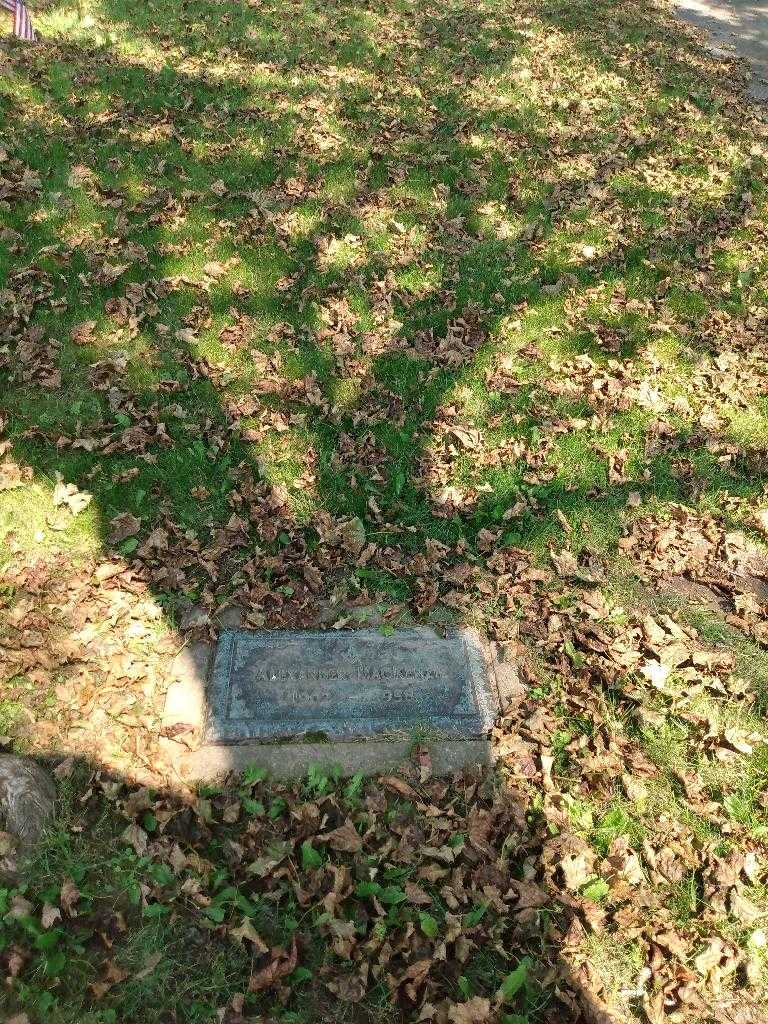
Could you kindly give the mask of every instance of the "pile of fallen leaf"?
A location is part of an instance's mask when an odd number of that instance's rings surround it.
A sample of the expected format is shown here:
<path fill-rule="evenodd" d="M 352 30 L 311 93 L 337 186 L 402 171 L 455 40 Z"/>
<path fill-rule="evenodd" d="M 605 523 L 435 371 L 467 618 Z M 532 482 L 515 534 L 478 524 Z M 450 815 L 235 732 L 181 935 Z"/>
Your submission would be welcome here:
<path fill-rule="evenodd" d="M 0 637 L 0 670 L 4 676 L 3 700 L 20 711 L 14 726 L 15 735 L 25 737 L 36 751 L 55 750 L 86 756 L 136 778 L 162 778 L 157 742 L 169 668 L 180 643 L 169 635 L 161 610 L 148 587 L 130 568 L 116 562 L 77 565 L 61 558 L 8 567 L 4 573 L 3 628 Z"/>
<path fill-rule="evenodd" d="M 501 657 L 520 663 L 520 685 L 512 689 L 493 735 L 501 772 L 432 780 L 427 753 L 402 775 L 365 788 L 361 805 L 351 812 L 332 795 L 308 802 L 295 787 L 260 782 L 244 797 L 242 787 L 211 799 L 155 797 L 150 789 L 128 792 L 98 778 L 86 801 L 97 805 L 105 794 L 129 820 L 121 836 L 142 856 L 170 864 L 183 893 L 184 913 L 204 914 L 211 901 L 200 842 L 219 834 L 237 892 L 257 894 L 279 908 L 285 896 L 324 915 L 320 929 L 334 955 L 318 974 L 329 991 L 342 1000 L 363 1000 L 370 989 L 382 983 L 408 1020 L 500 1021 L 505 1000 L 490 992 L 457 1002 L 456 981 L 475 950 L 486 946 L 511 965 L 532 956 L 531 982 L 547 994 L 539 1020 L 618 1020 L 634 1006 L 650 1020 L 758 1020 L 763 988 L 758 946 L 737 942 L 737 935 L 763 935 L 768 852 L 759 836 L 729 814 L 726 799 L 703 781 L 702 763 L 737 765 L 764 742 L 764 734 L 732 714 L 736 705 L 748 716 L 760 694 L 735 672 L 732 652 L 703 643 L 692 626 L 673 614 L 623 610 L 610 593 L 600 559 L 553 550 L 551 570 L 520 549 L 498 549 L 474 561 L 450 559 L 448 548 L 433 544 L 400 570 L 413 584 L 412 612 L 417 615 L 426 595 L 461 610 L 481 602 L 497 610 L 487 623 Z M 17 734 L 43 753 L 73 754 L 95 758 L 130 777 L 159 787 L 174 777 L 157 746 L 164 679 L 181 636 L 156 633 L 160 613 L 147 586 L 132 569 L 113 560 L 63 575 L 63 566 L 30 564 L 7 577 L 16 590 L 1 640 L 7 678 L 28 678 L 56 697 L 53 706 L 27 706 Z M 683 509 L 664 520 L 638 519 L 622 545 L 642 574 L 658 588 L 684 580 L 716 596 L 724 616 L 747 635 L 762 638 L 766 611 L 754 595 L 767 576 L 757 545 Z M 289 997 L 282 983 L 301 963 L 301 943 L 276 947 L 239 917 L 218 923 L 221 937 L 232 930 L 254 955 L 247 991 Z M 671 721 L 684 723 L 691 762 L 675 768 L 670 780 L 679 812 L 666 815 L 653 796 L 661 772 L 638 737 Z M 592 959 L 592 941 L 606 937 L 639 949 L 643 964 L 630 987 L 612 992 Z M 585 799 L 595 808 L 632 805 L 636 818 L 601 847 L 574 810 Z M 674 891 L 691 878 L 698 894 L 689 919 L 683 922 L 670 906 Z M 284 798 L 287 811 L 276 819 L 250 816 L 247 800 L 261 802 Z M 562 749 L 553 747 L 566 722 L 582 724 Z M 209 631 L 211 621 L 190 617 L 190 636 Z M 404 912 L 394 929 L 377 927 L 401 905 Z M 168 897 L 163 887 L 142 893 L 144 903 Z M 140 823 L 149 811 L 159 824 L 151 834 Z M 188 822 L 196 842 L 183 841 L 182 821 Z M 386 882 L 391 873 L 408 880 L 399 888 Z M 724 719 L 715 708 L 724 699 L 731 714 Z"/>
<path fill-rule="evenodd" d="M 360 1003 L 372 987 L 383 984 L 402 1019 L 478 1024 L 496 1020 L 528 995 L 561 979 L 560 1010 L 550 1009 L 542 1019 L 553 1019 L 578 997 L 565 960 L 542 964 L 530 973 L 523 952 L 562 938 L 559 927 L 573 915 L 547 893 L 547 882 L 536 880 L 536 852 L 547 830 L 524 792 L 477 771 L 443 781 L 430 778 L 429 758 L 425 751 L 405 773 L 322 793 L 329 780 L 314 780 L 321 793 L 311 794 L 311 786 L 266 783 L 259 773 L 247 773 L 236 791 L 183 800 L 144 789 L 128 789 L 96 772 L 78 798 L 77 829 L 106 802 L 115 809 L 113 844 L 131 847 L 146 866 L 139 907 L 102 905 L 87 876 L 61 879 L 58 894 L 42 904 L 33 892 L 11 894 L 3 921 L 12 941 L 0 953 L 10 1000 L 41 958 L 23 937 L 35 920 L 41 932 L 72 929 L 86 946 L 91 978 L 86 1003 L 108 1007 L 129 975 L 120 965 L 120 943 L 136 917 L 163 906 L 169 925 L 199 932 L 199 943 L 238 943 L 247 953 L 241 992 L 235 992 L 218 1017 L 229 1023 L 262 1020 L 257 1007 L 289 1005 L 297 970 L 308 961 L 313 964 L 313 986 L 324 989 L 326 1003 Z M 474 955 L 485 948 L 510 968 L 497 992 L 461 999 L 459 979 Z M 280 945 L 281 920 L 296 917 L 297 910 L 308 923 Z M 68 983 L 54 974 L 52 992 Z M 322 945 L 321 963 L 310 945 Z M 227 887 L 216 877 L 226 867 Z"/>
<path fill-rule="evenodd" d="M 10 893 L 3 919 L 7 942 L 0 955 L 10 1005 L 49 947 L 28 937 L 71 930 L 86 953 L 88 991 L 67 995 L 67 979 L 52 971 L 50 990 L 93 1006 L 119 1005 L 120 987 L 129 974 L 121 965 L 121 942 L 142 916 L 160 916 L 205 947 L 232 941 L 246 951 L 240 987 L 218 1011 L 227 1024 L 262 1021 L 265 1008 L 290 1007 L 297 979 L 310 977 L 330 1013 L 335 1002 L 360 1004 L 374 988 L 383 986 L 400 1019 L 459 1024 L 498 1024 L 520 1008 L 539 1021 L 579 1020 L 607 1022 L 624 1018 L 604 1000 L 603 983 L 590 957 L 587 936 L 610 932 L 642 949 L 645 962 L 624 998 L 653 1021 L 692 1019 L 746 1021 L 763 1020 L 746 991 L 732 989 L 740 974 L 754 968 L 731 939 L 710 932 L 714 924 L 732 914 L 745 926 L 762 918 L 749 893 L 766 875 L 762 852 L 749 848 L 718 856 L 714 843 L 703 847 L 670 821 L 636 850 L 623 835 L 601 855 L 568 827 L 565 797 L 546 769 L 527 778 L 472 770 L 449 779 L 431 779 L 429 756 L 424 750 L 398 774 L 336 788 L 320 777 L 292 786 L 265 781 L 261 772 L 248 772 L 236 787 L 204 797 L 180 796 L 127 787 L 97 771 L 78 789 L 74 831 L 80 833 L 106 804 L 115 810 L 109 846 L 133 849 L 143 866 L 138 905 L 102 903 L 87 870 L 78 878 L 46 878 L 44 899 L 33 890 Z M 701 879 L 703 912 L 685 929 L 674 923 L 663 890 L 693 869 Z M 496 958 L 503 976 L 495 991 L 473 991 L 465 980 L 475 956 L 484 951 Z M 298 915 L 306 922 L 285 941 L 282 923 Z M 626 762 L 623 780 L 643 777 L 637 758 Z M 158 954 L 143 969 L 151 973 L 163 955 Z M 73 768 L 64 762 L 56 774 L 66 777 Z"/>
<path fill-rule="evenodd" d="M 58 532 L 95 507 L 101 482 L 120 487 L 195 444 L 215 470 L 228 458 L 225 512 L 197 531 L 185 525 L 158 469 L 144 515 L 113 508 L 105 515 L 102 558 L 25 551 L 10 529 L 0 591 L 0 668 L 12 742 L 54 759 L 63 786 L 77 758 L 103 767 L 79 788 L 72 836 L 86 836 L 107 807 L 109 851 L 130 851 L 140 873 L 137 902 L 101 899 L 86 868 L 1 897 L 0 966 L 12 1014 L 30 983 L 98 1008 L 118 1007 L 122 989 L 160 967 L 156 959 L 129 976 L 123 946 L 144 918 L 165 917 L 208 952 L 235 941 L 244 953 L 240 988 L 214 1010 L 226 1024 L 266 1019 L 294 1006 L 309 971 L 323 1019 L 384 1000 L 402 1020 L 457 1024 L 644 1019 L 652 1023 L 765 1021 L 768 857 L 763 689 L 726 643 L 706 641 L 685 610 L 702 608 L 761 653 L 768 637 L 768 560 L 758 538 L 768 527 L 756 493 L 767 475 L 765 453 L 730 428 L 758 408 L 767 385 L 764 293 L 766 129 L 723 72 L 645 12 L 609 4 L 525 5 L 501 14 L 492 4 L 424 4 L 394 11 L 359 5 L 386 70 L 361 101 L 355 65 L 337 63 L 338 45 L 354 35 L 340 7 L 317 53 L 290 35 L 302 21 L 257 0 L 258 17 L 277 16 L 313 85 L 288 96 L 283 58 L 258 63 L 264 91 L 251 94 L 254 57 L 246 38 L 229 39 L 225 65 L 238 90 L 238 124 L 259 135 L 287 109 L 292 121 L 275 180 L 258 192 L 230 182 L 233 110 L 201 99 L 181 78 L 177 105 L 157 108 L 104 85 L 105 107 L 57 101 L 49 68 L 70 66 L 74 98 L 121 76 L 125 53 L 55 39 L 8 55 L 9 69 L 40 90 L 10 104 L 12 141 L 46 127 L 74 161 L 65 179 L 96 211 L 86 228 L 65 217 L 43 246 L 12 227 L 0 231 L 10 265 L 0 292 L 0 371 L 11 395 L 58 400 L 65 385 L 97 403 L 66 426 L 18 410 L 0 425 L 0 491 L 23 489 L 41 472 L 53 479 L 46 524 Z M 204 797 L 179 787 L 172 745 L 162 743 L 162 709 L 173 657 L 187 641 L 215 635 L 220 608 L 234 602 L 252 627 L 350 626 L 356 610 L 375 608 L 385 623 L 473 620 L 520 673 L 492 733 L 500 770 L 434 780 L 425 751 L 399 775 L 351 787 L 276 784 L 251 775 Z M 563 438 L 585 436 L 605 475 L 584 485 L 584 505 L 612 496 L 634 593 L 618 593 L 601 546 L 571 542 L 575 525 L 552 496 Z M 242 257 L 216 258 L 176 232 L 203 209 L 211 216 L 209 245 L 275 248 L 287 258 L 273 291 L 284 303 L 264 342 L 249 286 L 221 290 Z M 303 443 L 292 485 L 275 484 L 248 445 L 275 445 L 311 429 L 334 437 L 330 465 L 345 476 L 346 492 L 299 516 L 296 495 L 317 493 L 323 470 L 317 444 Z M 48 183 L 10 148 L 0 150 L 1 209 L 24 212 L 25 228 L 50 222 Z M 223 161 L 211 185 L 165 180 L 162 145 L 172 139 L 191 159 L 202 136 L 211 143 L 195 169 Z M 141 55 L 148 79 L 172 58 L 193 81 L 217 62 L 154 25 L 166 50 Z M 360 157 L 358 189 L 346 210 L 323 191 L 325 162 Z M 309 345 L 360 398 L 347 406 L 315 371 L 288 372 Z M 453 382 L 477 369 L 497 410 L 483 421 Z M 419 360 L 411 399 L 376 368 L 380 356 Z M 431 180 L 413 225 L 393 190 L 425 167 Z M 519 545 L 517 526 L 547 521 L 560 538 L 541 558 Z M 666 464 L 688 506 L 641 509 Z M 395 236 L 385 259 L 338 221 L 342 214 Z M 487 243 L 506 265 L 492 290 L 466 273 Z M 708 484 L 703 458 L 746 500 L 710 494 L 718 513 L 694 508 Z M 559 297 L 564 310 L 531 342 L 526 318 Z M 137 391 L 130 347 L 143 337 L 153 386 Z M 383 443 L 384 429 L 409 430 L 407 474 Z M 108 165 L 140 179 L 129 186 L 106 185 L 99 147 L 118 140 Z M 515 494 L 494 511 L 491 472 L 515 470 Z M 163 259 L 202 254 L 197 275 L 163 272 Z M 85 965 L 79 993 L 62 977 L 61 950 Z M 584 207 L 600 241 L 567 240 Z M 90 459 L 78 481 L 54 475 L 60 459 Z M 300 228 L 308 199 L 320 209 L 305 251 Z M 493 980 L 469 980 L 476 958 L 495 964 Z M 626 283 L 641 264 L 650 277 L 639 298 Z M 662 355 L 673 338 L 684 370 L 670 371 Z M 626 431 L 620 417 L 642 415 L 641 444 Z M 194 387 L 217 393 L 202 412 L 188 398 Z M 387 164 L 385 187 L 367 177 L 373 158 Z M 550 359 L 546 343 L 566 336 L 573 350 Z M 598 951 L 625 962 L 617 985 Z M 156 146 L 157 182 L 137 159 Z M 414 266 L 427 283 L 407 287 L 398 271 Z M 489 38 L 508 66 L 477 56 Z M 450 377 L 440 402 L 422 397 Z M 190 492 L 201 503 L 211 496 L 199 481 Z M 707 309 L 697 320 L 680 295 Z M 53 191 L 65 214 L 75 200 Z M 453 185 L 434 180 L 448 163 Z M 365 294 L 365 318 L 349 298 Z M 76 315 L 67 338 L 56 325 Z"/>

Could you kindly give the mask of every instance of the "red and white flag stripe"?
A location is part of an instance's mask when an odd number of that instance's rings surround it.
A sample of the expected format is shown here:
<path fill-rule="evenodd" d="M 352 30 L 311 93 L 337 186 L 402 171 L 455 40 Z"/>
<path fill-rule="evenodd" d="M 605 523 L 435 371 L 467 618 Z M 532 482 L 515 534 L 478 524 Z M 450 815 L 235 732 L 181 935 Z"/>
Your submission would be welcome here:
<path fill-rule="evenodd" d="M 34 43 L 36 36 L 29 13 L 23 1 L 24 0 L 0 0 L 0 7 L 11 12 L 13 16 L 13 34 L 17 37 Z"/>

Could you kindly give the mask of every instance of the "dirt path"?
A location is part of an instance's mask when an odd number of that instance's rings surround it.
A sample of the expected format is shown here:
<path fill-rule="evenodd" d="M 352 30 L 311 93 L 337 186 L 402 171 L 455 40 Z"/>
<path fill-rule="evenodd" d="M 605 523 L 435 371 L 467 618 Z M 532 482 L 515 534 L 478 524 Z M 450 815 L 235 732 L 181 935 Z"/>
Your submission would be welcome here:
<path fill-rule="evenodd" d="M 681 18 L 706 32 L 710 45 L 714 51 L 724 55 L 741 57 L 750 65 L 753 75 L 748 91 L 752 97 L 764 102 L 768 101 L 768 3 L 745 0 L 673 0 L 673 8 Z"/>

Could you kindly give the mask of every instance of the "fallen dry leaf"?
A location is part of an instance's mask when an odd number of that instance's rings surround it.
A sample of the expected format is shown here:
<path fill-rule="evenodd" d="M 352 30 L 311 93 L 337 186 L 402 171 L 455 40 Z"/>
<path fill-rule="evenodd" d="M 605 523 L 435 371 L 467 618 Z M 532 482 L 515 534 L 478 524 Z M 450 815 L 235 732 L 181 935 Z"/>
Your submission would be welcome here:
<path fill-rule="evenodd" d="M 61 474 L 57 472 L 52 498 L 55 507 L 66 506 L 73 516 L 77 515 L 91 503 L 93 495 L 87 492 L 80 491 L 74 483 L 65 483 Z"/>
<path fill-rule="evenodd" d="M 273 951 L 273 957 L 269 964 L 261 970 L 249 978 L 248 988 L 249 992 L 259 992 L 272 987 L 284 977 L 292 973 L 297 965 L 297 947 L 295 936 L 292 942 L 291 950 L 287 953 L 283 950 Z"/>
<path fill-rule="evenodd" d="M 142 856 L 146 853 L 148 844 L 147 833 L 140 827 L 133 822 L 122 833 L 121 838 L 124 842 L 133 847 L 138 856 Z"/>
<path fill-rule="evenodd" d="M 365 997 L 368 986 L 368 964 L 362 964 L 358 971 L 351 973 L 340 973 L 329 979 L 325 983 L 329 990 L 335 994 L 342 1002 L 358 1003 Z"/>
<path fill-rule="evenodd" d="M 141 520 L 127 512 L 123 512 L 113 518 L 110 522 L 110 530 L 108 538 L 110 544 L 116 544 L 136 535 L 139 531 L 141 527 Z"/>
<path fill-rule="evenodd" d="M 475 996 L 463 1003 L 454 1004 L 448 1011 L 448 1020 L 453 1024 L 482 1024 L 489 1020 L 491 1007 L 489 999 L 479 996 Z"/>
<path fill-rule="evenodd" d="M 237 928 L 230 928 L 229 933 L 235 940 L 241 943 L 247 941 L 253 945 L 255 953 L 267 953 L 269 948 L 255 929 L 252 923 L 248 918 L 244 917 L 241 925 Z"/>
<path fill-rule="evenodd" d="M 72 878 L 66 878 L 61 885 L 60 894 L 60 899 L 61 905 L 65 912 L 71 917 L 76 916 L 75 907 L 79 901 L 81 896 L 80 892 L 74 882 Z"/>
<path fill-rule="evenodd" d="M 343 825 L 329 833 L 319 836 L 318 839 L 326 841 L 331 848 L 336 850 L 353 853 L 358 852 L 362 849 L 362 839 L 358 833 L 352 821 L 348 818 Z"/>
<path fill-rule="evenodd" d="M 396 776 L 383 776 L 378 779 L 382 785 L 388 789 L 407 799 L 414 800 L 418 799 L 418 795 L 411 785 L 404 780 Z"/>
<path fill-rule="evenodd" d="M 42 909 L 41 916 L 41 923 L 44 929 L 50 928 L 56 921 L 62 918 L 61 909 L 48 903 L 45 903 Z"/>

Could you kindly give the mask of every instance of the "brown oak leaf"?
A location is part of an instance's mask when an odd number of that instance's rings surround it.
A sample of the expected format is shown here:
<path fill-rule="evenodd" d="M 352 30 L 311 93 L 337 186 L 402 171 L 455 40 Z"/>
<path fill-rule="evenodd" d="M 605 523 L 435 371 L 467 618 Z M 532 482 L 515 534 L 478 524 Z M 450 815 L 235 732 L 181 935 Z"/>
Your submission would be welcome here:
<path fill-rule="evenodd" d="M 273 957 L 269 964 L 258 972 L 250 977 L 248 988 L 249 992 L 258 992 L 272 987 L 281 979 L 294 971 L 297 964 L 297 949 L 295 936 L 289 954 L 279 948 L 273 951 Z"/>

